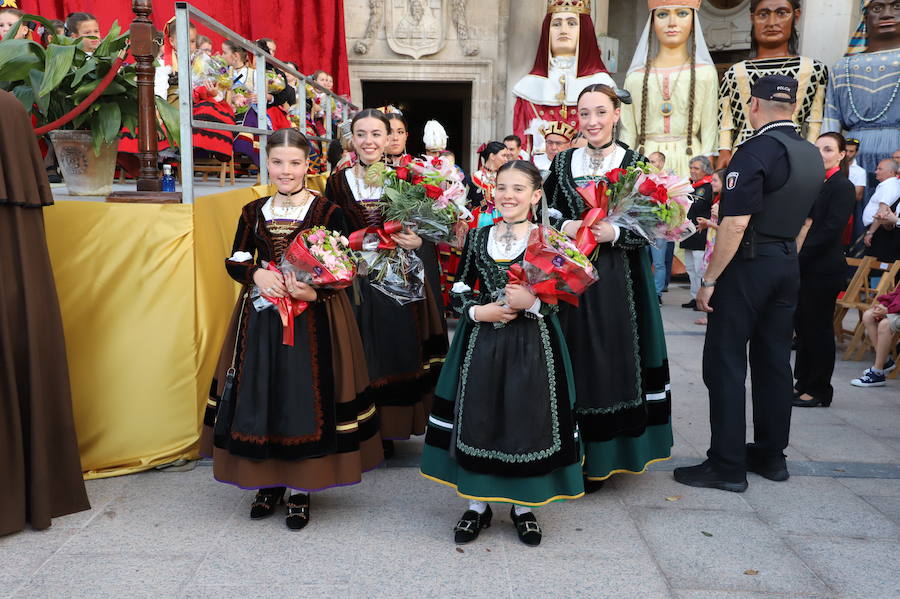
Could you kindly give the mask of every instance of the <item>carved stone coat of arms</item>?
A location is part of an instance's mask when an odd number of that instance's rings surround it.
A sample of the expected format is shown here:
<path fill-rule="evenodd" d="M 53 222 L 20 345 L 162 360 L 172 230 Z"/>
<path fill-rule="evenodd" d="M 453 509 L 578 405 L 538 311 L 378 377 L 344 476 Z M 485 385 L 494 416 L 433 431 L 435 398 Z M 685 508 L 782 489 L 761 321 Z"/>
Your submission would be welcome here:
<path fill-rule="evenodd" d="M 410 56 L 415 59 L 434 54 L 440 51 L 444 46 L 446 37 L 446 3 L 442 0 L 387 0 L 385 18 L 386 37 L 391 50 L 398 54 Z"/>

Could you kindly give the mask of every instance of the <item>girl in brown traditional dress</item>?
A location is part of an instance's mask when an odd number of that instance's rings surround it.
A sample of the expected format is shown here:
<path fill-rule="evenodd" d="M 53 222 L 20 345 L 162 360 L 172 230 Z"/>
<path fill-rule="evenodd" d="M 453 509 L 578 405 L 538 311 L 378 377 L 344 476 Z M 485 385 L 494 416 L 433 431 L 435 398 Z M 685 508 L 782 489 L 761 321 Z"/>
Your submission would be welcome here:
<path fill-rule="evenodd" d="M 383 459 L 375 408 L 365 395 L 368 378 L 362 344 L 346 293 L 315 288 L 264 268 L 266 260 L 277 264 L 297 234 L 316 225 L 346 233 L 344 211 L 305 187 L 309 141 L 295 129 L 280 129 L 269 138 L 268 169 L 278 193 L 246 204 L 239 220 L 231 257 L 225 261 L 230 277 L 244 285 L 222 353 L 205 418 L 201 452 L 213 458 L 215 479 L 247 489 L 259 489 L 249 514 L 253 520 L 269 516 L 283 500 L 286 487 L 299 491 L 288 498 L 286 525 L 293 530 L 303 528 L 309 521 L 309 492 L 361 482 L 361 473 L 376 467 Z M 270 297 L 290 297 L 310 303 L 308 308 L 294 319 L 295 345 L 282 344 L 282 321 L 274 309 L 256 310 L 251 296 L 254 286 Z"/>

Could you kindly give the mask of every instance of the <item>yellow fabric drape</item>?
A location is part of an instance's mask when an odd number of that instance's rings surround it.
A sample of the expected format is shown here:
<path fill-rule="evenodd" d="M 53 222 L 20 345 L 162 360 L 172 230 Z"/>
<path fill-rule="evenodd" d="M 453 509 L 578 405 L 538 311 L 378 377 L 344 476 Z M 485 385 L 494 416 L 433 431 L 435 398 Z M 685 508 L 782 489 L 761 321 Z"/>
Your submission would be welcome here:
<path fill-rule="evenodd" d="M 265 185 L 198 198 L 194 205 L 111 204 L 96 202 L 65 201 L 44 209 L 47 237 L 62 312 L 72 390 L 74 416 L 85 479 L 134 473 L 179 459 L 196 458 L 200 425 L 213 371 L 239 287 L 225 274 L 224 261 L 230 254 L 237 219 L 244 204 L 270 192 Z"/>

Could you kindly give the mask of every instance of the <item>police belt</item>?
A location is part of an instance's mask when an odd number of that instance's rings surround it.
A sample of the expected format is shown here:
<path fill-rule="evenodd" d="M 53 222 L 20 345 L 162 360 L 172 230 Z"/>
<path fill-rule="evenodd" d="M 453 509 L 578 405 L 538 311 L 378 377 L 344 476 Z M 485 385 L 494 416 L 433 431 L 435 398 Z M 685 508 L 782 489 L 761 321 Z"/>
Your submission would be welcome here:
<path fill-rule="evenodd" d="M 753 235 L 757 244 L 780 243 L 790 242 L 794 242 L 796 240 L 793 238 L 786 238 L 771 236 L 765 234 L 751 229 L 749 232 L 750 235 Z"/>

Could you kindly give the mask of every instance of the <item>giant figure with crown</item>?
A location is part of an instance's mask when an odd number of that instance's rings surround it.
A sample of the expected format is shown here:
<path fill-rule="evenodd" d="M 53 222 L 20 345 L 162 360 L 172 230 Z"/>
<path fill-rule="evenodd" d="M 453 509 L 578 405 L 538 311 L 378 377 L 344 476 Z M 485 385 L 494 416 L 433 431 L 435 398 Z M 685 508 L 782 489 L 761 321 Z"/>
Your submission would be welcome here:
<path fill-rule="evenodd" d="M 588 85 L 600 83 L 616 87 L 603 62 L 591 16 L 590 0 L 548 0 L 547 14 L 544 19 L 533 68 L 513 87 L 513 93 L 516 97 L 513 119 L 513 128 L 516 135 L 525 140 L 529 149 L 534 148 L 533 138 L 542 126 L 552 122 L 561 121 L 577 128 L 577 95 Z M 536 146 L 542 147 L 542 140 L 538 138 Z"/>

